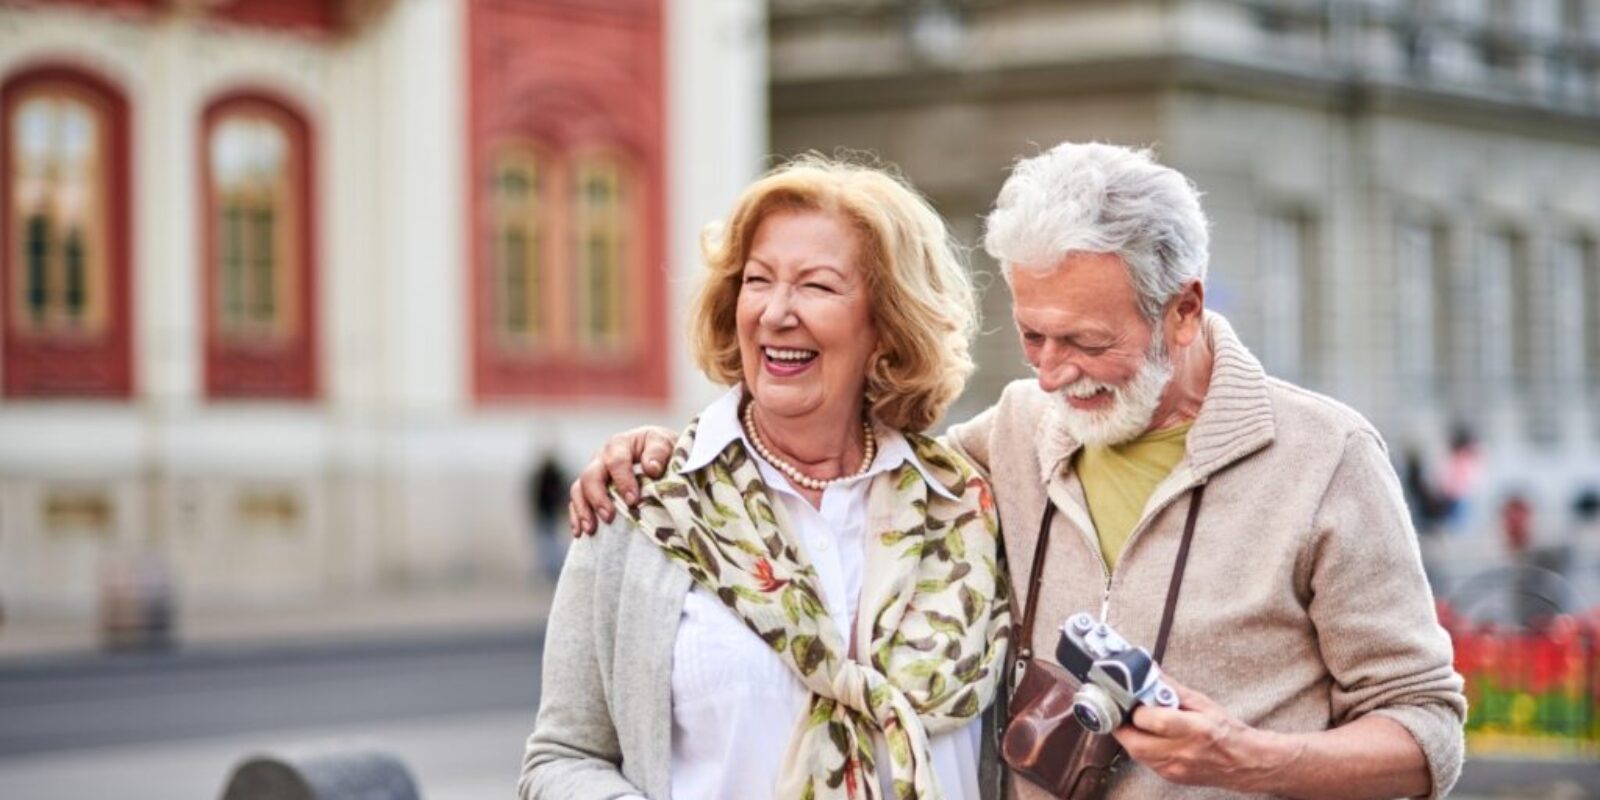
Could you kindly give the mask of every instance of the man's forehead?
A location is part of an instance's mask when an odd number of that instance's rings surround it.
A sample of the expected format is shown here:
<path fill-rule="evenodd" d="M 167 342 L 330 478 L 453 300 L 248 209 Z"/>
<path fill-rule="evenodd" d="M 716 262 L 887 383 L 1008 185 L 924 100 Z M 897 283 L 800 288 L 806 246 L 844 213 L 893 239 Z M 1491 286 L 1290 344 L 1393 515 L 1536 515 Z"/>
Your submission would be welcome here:
<path fill-rule="evenodd" d="M 1084 336 L 1091 335 L 1114 336 L 1123 328 L 1105 315 L 1093 313 L 1082 313 L 1077 310 L 1046 305 L 1028 306 L 1014 305 L 1013 316 L 1017 325 L 1026 330 L 1053 336 Z"/>
<path fill-rule="evenodd" d="M 1052 335 L 1066 335 L 1078 333 L 1114 333 L 1137 320 L 1139 315 L 1134 295 L 1124 273 L 1111 272 L 1100 265 L 1086 269 L 1068 263 L 1050 271 L 1036 272 L 1017 269 L 1012 272 L 1010 286 L 1014 319 L 1022 326 Z"/>

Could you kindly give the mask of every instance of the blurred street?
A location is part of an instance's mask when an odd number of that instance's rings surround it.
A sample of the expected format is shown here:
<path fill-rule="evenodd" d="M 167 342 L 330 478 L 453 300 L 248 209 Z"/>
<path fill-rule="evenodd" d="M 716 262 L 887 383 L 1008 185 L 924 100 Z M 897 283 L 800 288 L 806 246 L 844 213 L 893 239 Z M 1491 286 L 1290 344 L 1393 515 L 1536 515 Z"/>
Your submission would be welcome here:
<path fill-rule="evenodd" d="M 514 789 L 521 752 L 537 704 L 542 622 L 548 610 L 549 586 L 421 592 L 352 599 L 308 608 L 287 605 L 271 610 L 178 609 L 174 649 L 110 654 L 99 649 L 93 625 L 66 622 L 8 625 L 0 636 L 0 799 L 51 800 L 101 795 L 110 787 L 131 800 L 219 797 L 232 769 L 248 755 L 306 749 L 361 746 L 388 751 L 405 760 L 428 800 L 507 797 Z"/>
<path fill-rule="evenodd" d="M 530 728 L 538 694 L 539 632 L 528 630 L 437 635 L 401 640 L 199 649 L 168 654 L 36 658 L 0 665 L 0 796 L 12 800 L 48 800 L 99 795 L 114 787 L 117 795 L 132 800 L 219 796 L 232 767 L 247 755 L 289 747 L 360 743 L 389 751 L 408 762 L 426 797 L 441 800 L 506 796 L 513 792 L 523 740 Z"/>

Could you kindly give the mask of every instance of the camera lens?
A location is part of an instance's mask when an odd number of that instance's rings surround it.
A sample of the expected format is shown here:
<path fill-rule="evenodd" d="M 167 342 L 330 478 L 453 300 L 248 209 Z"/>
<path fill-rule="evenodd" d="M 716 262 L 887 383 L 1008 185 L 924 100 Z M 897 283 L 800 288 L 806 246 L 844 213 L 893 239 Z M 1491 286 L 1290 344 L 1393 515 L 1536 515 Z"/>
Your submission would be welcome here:
<path fill-rule="evenodd" d="M 1080 704 L 1073 707 L 1073 714 L 1080 724 L 1086 729 L 1092 731 L 1097 731 L 1101 728 L 1103 724 L 1095 710 L 1084 704 Z"/>
<path fill-rule="evenodd" d="M 1123 711 L 1109 695 L 1100 687 L 1090 684 L 1082 687 L 1075 695 L 1072 710 L 1075 719 L 1089 732 L 1099 734 L 1108 734 L 1123 722 Z"/>

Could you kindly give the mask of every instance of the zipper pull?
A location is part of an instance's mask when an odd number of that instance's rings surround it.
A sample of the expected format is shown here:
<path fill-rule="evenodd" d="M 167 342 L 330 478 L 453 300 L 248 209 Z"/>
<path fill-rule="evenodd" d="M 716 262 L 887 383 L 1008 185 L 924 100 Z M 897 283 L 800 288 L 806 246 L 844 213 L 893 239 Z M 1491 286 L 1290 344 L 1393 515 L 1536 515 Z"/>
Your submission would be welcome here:
<path fill-rule="evenodd" d="M 1110 588 L 1109 583 L 1103 595 L 1099 620 L 1103 624 L 1108 623 L 1108 619 L 1110 598 Z"/>

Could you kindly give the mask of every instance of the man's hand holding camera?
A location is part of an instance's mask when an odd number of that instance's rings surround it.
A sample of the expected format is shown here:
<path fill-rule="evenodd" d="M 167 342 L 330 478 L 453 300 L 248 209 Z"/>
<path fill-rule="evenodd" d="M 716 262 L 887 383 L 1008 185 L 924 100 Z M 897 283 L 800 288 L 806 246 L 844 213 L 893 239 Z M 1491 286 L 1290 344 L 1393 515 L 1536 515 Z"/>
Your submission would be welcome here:
<path fill-rule="evenodd" d="M 1162 670 L 1149 652 L 1126 641 L 1114 628 L 1081 612 L 1062 624 L 1056 655 L 1060 664 L 1082 682 L 1073 703 L 1074 718 L 1093 734 L 1113 734 L 1130 756 L 1173 783 L 1224 787 L 1241 791 L 1270 791 L 1271 778 L 1297 757 L 1296 745 L 1281 736 L 1247 726 L 1206 695 L 1178 683 Z"/>
<path fill-rule="evenodd" d="M 1222 787 L 1245 792 L 1270 792 L 1277 776 L 1298 757 L 1304 745 L 1280 734 L 1256 729 L 1241 722 L 1209 697 L 1174 680 L 1170 673 L 1163 673 L 1164 682 L 1178 692 L 1180 705 L 1178 709 L 1142 704 L 1134 710 L 1130 721 L 1112 732 L 1130 756 L 1172 783 Z"/>
<path fill-rule="evenodd" d="M 1082 682 L 1073 704 L 1073 715 L 1089 732 L 1111 733 L 1132 758 L 1174 784 L 1216 787 L 1239 792 L 1304 797 L 1414 796 L 1427 792 L 1427 784 L 1405 779 L 1404 763 L 1421 757 L 1420 747 L 1397 721 L 1371 714 L 1330 730 L 1298 734 L 1274 732 L 1249 726 L 1211 698 L 1176 681 L 1158 665 L 1149 652 L 1130 643 L 1108 625 L 1080 612 L 1062 624 L 1056 654 L 1060 664 Z M 1357 774 L 1349 765 L 1378 758 L 1386 769 Z"/>
<path fill-rule="evenodd" d="M 1140 705 L 1129 721 L 1112 732 L 1130 756 L 1172 783 L 1223 788 L 1234 791 L 1306 798 L 1328 797 L 1417 796 L 1429 790 L 1426 784 L 1403 779 L 1405 772 L 1397 767 L 1420 756 L 1420 747 L 1401 724 L 1384 716 L 1368 715 L 1327 731 L 1282 733 L 1247 726 L 1214 700 L 1163 673 L 1163 680 L 1179 693 L 1180 709 Z M 1354 770 L 1355 764 L 1379 769 Z"/>

